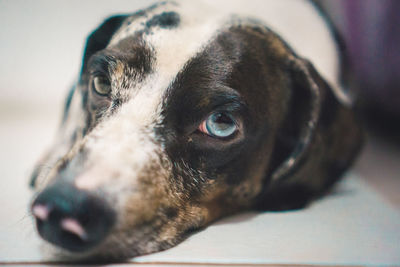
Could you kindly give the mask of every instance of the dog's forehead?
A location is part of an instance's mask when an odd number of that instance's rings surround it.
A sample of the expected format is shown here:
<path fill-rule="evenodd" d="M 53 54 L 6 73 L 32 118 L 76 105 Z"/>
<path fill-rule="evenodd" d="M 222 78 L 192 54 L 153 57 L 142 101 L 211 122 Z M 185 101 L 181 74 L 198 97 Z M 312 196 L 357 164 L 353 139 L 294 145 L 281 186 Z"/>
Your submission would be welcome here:
<path fill-rule="evenodd" d="M 323 17 L 308 0 L 267 1 L 261 0 L 253 0 L 251 4 L 243 4 L 242 0 L 216 0 L 188 1 L 177 0 L 172 2 L 161 2 L 137 13 L 128 18 L 111 40 L 110 45 L 116 45 L 120 40 L 139 33 L 143 33 L 144 38 L 154 49 L 157 54 L 157 64 L 160 71 L 164 69 L 171 73 L 182 67 L 185 62 L 203 47 L 205 42 L 209 42 L 210 38 L 232 22 L 232 15 L 243 17 L 250 17 L 259 19 L 267 26 L 285 40 L 297 54 L 312 62 L 323 78 L 325 78 L 339 100 L 345 104 L 349 104 L 351 100 L 342 89 L 339 82 L 338 61 L 338 47 L 330 30 Z M 305 38 L 304 34 L 308 32 L 313 33 L 313 38 Z"/>
<path fill-rule="evenodd" d="M 176 2 L 162 2 L 127 17 L 120 27 L 114 34 L 109 42 L 108 49 L 116 48 L 128 40 L 135 41 L 146 47 L 151 52 L 152 62 L 151 69 L 146 73 L 141 74 L 139 81 L 134 81 L 128 77 L 123 78 L 130 81 L 125 89 L 132 107 L 132 113 L 136 113 L 147 124 L 153 121 L 160 113 L 162 98 L 174 79 L 190 60 L 200 54 L 221 32 L 233 25 L 240 26 L 243 22 L 242 18 L 247 18 L 249 13 L 256 13 L 260 19 L 266 20 L 266 25 L 279 35 L 289 39 L 289 43 L 296 52 L 310 59 L 321 73 L 335 89 L 337 84 L 337 72 L 335 68 L 337 64 L 334 54 L 326 51 L 333 50 L 323 42 L 313 42 L 309 45 L 303 36 L 299 36 L 295 28 L 289 25 L 287 16 L 277 15 L 274 10 L 281 9 L 292 14 L 301 8 L 310 19 L 309 23 L 299 22 L 301 27 L 307 27 L 320 24 L 312 22 L 322 20 L 309 4 L 293 2 L 289 5 L 279 1 L 267 2 L 264 12 L 268 14 L 261 16 L 259 9 L 249 10 L 235 0 L 231 6 L 230 1 L 221 1 L 228 5 L 223 9 L 219 5 L 206 1 L 178 1 Z M 326 42 L 330 37 L 328 32 L 324 28 L 322 37 Z M 320 54 L 330 55 L 326 57 L 321 57 Z M 318 32 L 323 30 L 317 27 Z M 321 60 L 321 58 L 328 58 L 327 60 Z M 312 53 L 307 51 L 318 51 Z"/>
<path fill-rule="evenodd" d="M 126 38 L 132 38 L 140 39 L 142 43 L 150 47 L 154 54 L 155 60 L 154 70 L 165 75 L 172 76 L 177 73 L 187 61 L 200 51 L 205 44 L 209 42 L 212 37 L 221 26 L 222 22 L 220 15 L 205 5 L 193 3 L 186 5 L 183 3 L 167 2 L 163 2 L 159 4 L 139 13 L 140 15 L 135 14 L 127 18 L 119 30 L 115 33 L 110 42 L 109 47 L 115 46 L 122 40 Z"/>
<path fill-rule="evenodd" d="M 184 67 L 186 63 L 200 53 L 214 38 L 218 33 L 227 23 L 228 16 L 222 16 L 206 6 L 193 3 L 186 5 L 182 3 L 168 2 L 163 2 L 143 11 L 138 12 L 126 19 L 120 28 L 113 36 L 107 48 L 108 49 L 118 49 L 123 42 L 134 42 L 146 47 L 151 52 L 152 62 L 151 72 L 140 74 L 144 76 L 140 81 L 132 81 L 126 89 L 132 93 L 129 100 L 129 104 L 122 108 L 128 113 L 135 113 L 136 119 L 143 122 L 143 125 L 147 125 L 155 121 L 160 113 L 161 103 L 166 91 L 177 75 Z M 130 53 L 135 53 L 134 49 Z M 122 88 L 116 88 L 118 91 Z"/>

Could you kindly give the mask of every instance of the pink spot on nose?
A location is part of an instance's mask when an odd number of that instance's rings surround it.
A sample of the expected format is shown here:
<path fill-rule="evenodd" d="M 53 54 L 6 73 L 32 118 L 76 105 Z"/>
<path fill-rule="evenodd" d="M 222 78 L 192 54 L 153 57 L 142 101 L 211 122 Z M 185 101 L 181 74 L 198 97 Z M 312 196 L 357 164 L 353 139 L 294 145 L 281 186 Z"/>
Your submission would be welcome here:
<path fill-rule="evenodd" d="M 47 206 L 38 204 L 32 208 L 32 214 L 38 219 L 45 221 L 48 219 L 49 212 L 49 208 Z"/>
<path fill-rule="evenodd" d="M 65 231 L 69 232 L 77 236 L 82 240 L 86 241 L 88 239 L 86 231 L 84 229 L 78 221 L 74 219 L 70 218 L 66 218 L 61 221 L 61 228 Z"/>

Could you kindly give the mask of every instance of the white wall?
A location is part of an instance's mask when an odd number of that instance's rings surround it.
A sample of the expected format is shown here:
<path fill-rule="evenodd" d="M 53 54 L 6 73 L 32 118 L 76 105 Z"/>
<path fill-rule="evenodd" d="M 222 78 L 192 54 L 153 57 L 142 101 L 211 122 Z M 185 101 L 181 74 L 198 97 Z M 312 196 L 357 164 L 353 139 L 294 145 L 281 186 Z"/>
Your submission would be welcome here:
<path fill-rule="evenodd" d="M 149 5 L 154 1 L 146 0 L 120 0 L 116 1 L 74 0 L 37 0 L 33 1 L 15 0 L 0 0 L 0 115 L 21 109 L 26 110 L 39 108 L 52 110 L 63 102 L 63 97 L 79 73 L 82 52 L 87 35 L 105 18 L 111 14 L 122 13 L 129 13 Z"/>

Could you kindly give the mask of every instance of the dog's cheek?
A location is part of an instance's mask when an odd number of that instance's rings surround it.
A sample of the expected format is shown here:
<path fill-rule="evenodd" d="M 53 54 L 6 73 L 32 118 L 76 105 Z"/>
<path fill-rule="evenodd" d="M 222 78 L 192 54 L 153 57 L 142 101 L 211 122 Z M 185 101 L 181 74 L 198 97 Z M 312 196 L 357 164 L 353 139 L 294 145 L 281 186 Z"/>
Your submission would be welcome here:
<path fill-rule="evenodd" d="M 158 158 L 153 158 L 139 173 L 134 182 L 131 188 L 123 188 L 119 194 L 118 198 L 124 199 L 119 211 L 118 212 L 118 222 L 109 240 L 116 240 L 117 235 L 120 243 L 115 247 L 121 247 L 121 253 L 128 253 L 132 250 L 134 254 L 138 255 L 152 252 L 160 250 L 166 246 L 162 243 L 169 242 L 173 244 L 178 232 L 174 227 L 166 227 L 172 222 L 177 219 L 179 210 L 181 205 L 181 200 L 178 194 L 173 193 L 167 179 L 170 175 L 169 164 L 164 163 Z"/>
<path fill-rule="evenodd" d="M 215 195 L 206 193 L 201 199 L 198 198 L 201 202 L 189 198 L 189 194 L 186 189 L 177 185 L 177 181 L 174 177 L 171 171 L 171 165 L 173 164 L 161 155 L 161 160 L 155 160 L 145 168 L 137 179 L 135 189 L 126 200 L 119 217 L 119 223 L 114 232 L 114 236 L 120 236 L 123 243 L 128 244 L 122 251 L 132 250 L 138 255 L 162 250 L 173 246 L 185 239 L 192 230 L 198 229 L 207 225 L 221 215 L 221 205 L 216 206 Z M 206 186 L 212 192 L 211 188 L 218 187 L 213 180 L 210 185 Z"/>
<path fill-rule="evenodd" d="M 151 164 L 141 172 L 137 180 L 135 191 L 126 201 L 125 212 L 125 220 L 134 226 L 146 223 L 154 219 L 158 215 L 162 213 L 162 209 L 166 209 L 170 206 L 174 206 L 180 199 L 176 199 L 176 195 L 172 193 L 167 183 L 168 171 L 161 166 L 158 162 L 156 163 L 154 159 L 152 164 Z"/>
<path fill-rule="evenodd" d="M 225 166 L 221 167 L 216 175 L 215 180 L 216 184 L 218 184 L 218 188 L 210 188 L 209 199 L 205 202 L 214 203 L 213 211 L 218 210 L 217 205 L 221 206 L 221 216 L 227 215 L 230 213 L 234 213 L 251 208 L 255 199 L 261 191 L 264 185 L 264 181 L 265 173 L 268 168 L 268 162 L 271 155 L 271 147 L 272 147 L 270 138 L 265 138 L 264 142 L 259 142 L 257 147 L 243 152 L 241 156 Z M 214 216 L 218 219 L 218 213 Z"/>

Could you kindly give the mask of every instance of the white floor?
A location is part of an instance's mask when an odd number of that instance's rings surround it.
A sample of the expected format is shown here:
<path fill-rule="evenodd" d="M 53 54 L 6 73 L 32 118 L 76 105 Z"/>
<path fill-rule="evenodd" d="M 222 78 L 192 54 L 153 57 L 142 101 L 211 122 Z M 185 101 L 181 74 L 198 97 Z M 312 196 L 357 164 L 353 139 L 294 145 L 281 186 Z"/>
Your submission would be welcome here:
<path fill-rule="evenodd" d="M 214 224 L 203 231 L 194 235 L 175 248 L 159 253 L 131 260 L 143 263 L 153 262 L 170 263 L 203 263 L 218 264 L 222 263 L 263 264 L 310 264 L 333 265 L 370 265 L 375 266 L 400 265 L 400 212 L 380 196 L 355 174 L 349 174 L 333 194 L 313 204 L 310 208 L 295 212 L 271 213 L 251 213 L 229 218 Z M 0 115 L 0 248 L 0 263 L 38 263 L 48 260 L 40 254 L 40 241 L 32 226 L 32 220 L 28 214 L 28 205 L 31 194 L 28 189 L 28 179 L 31 167 L 45 145 L 50 143 L 58 120 L 58 112 L 22 112 L 18 114 L 8 114 L 3 111 Z"/>

